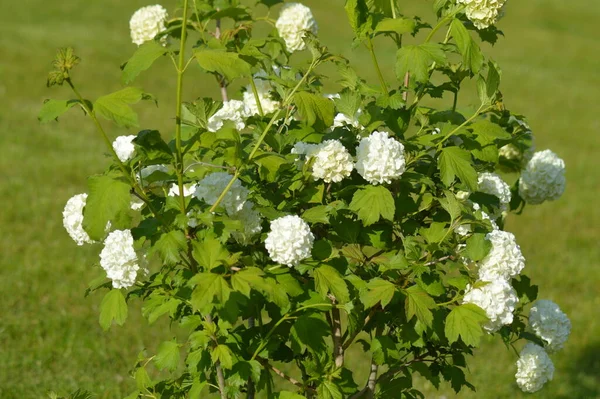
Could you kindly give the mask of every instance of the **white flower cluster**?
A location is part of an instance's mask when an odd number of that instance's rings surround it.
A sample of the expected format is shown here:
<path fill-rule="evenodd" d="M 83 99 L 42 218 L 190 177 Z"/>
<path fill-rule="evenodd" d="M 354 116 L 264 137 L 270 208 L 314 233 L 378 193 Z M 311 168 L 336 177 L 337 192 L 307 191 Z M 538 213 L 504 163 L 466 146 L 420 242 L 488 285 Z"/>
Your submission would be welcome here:
<path fill-rule="evenodd" d="M 313 248 L 314 237 L 307 223 L 297 215 L 288 215 L 271 221 L 270 230 L 265 241 L 265 246 L 271 258 L 274 262 L 292 267 L 296 265 L 301 261 L 311 256 L 312 246 Z"/>
<path fill-rule="evenodd" d="M 243 226 L 243 232 L 233 232 L 232 235 L 237 242 L 244 243 L 248 243 L 248 239 L 262 231 L 262 218 L 259 212 L 254 208 L 254 204 L 250 201 L 246 201 L 240 211 L 230 216 L 239 220 Z"/>
<path fill-rule="evenodd" d="M 134 135 L 128 135 L 126 136 L 120 136 L 116 138 L 112 144 L 112 146 L 118 157 L 121 162 L 125 162 L 132 158 L 134 153 L 135 149 L 133 142 L 132 141 L 137 137 Z"/>
<path fill-rule="evenodd" d="M 387 132 L 383 132 L 375 131 L 369 136 L 361 140 L 357 149 L 357 158 L 356 169 L 363 178 L 372 184 L 391 183 L 392 180 L 400 177 L 405 172 L 405 166 L 404 147 L 401 143 L 394 139 L 389 137 Z"/>
<path fill-rule="evenodd" d="M 202 200 L 209 205 L 214 205 L 217 201 L 219 197 L 233 177 L 229 174 L 225 172 L 215 172 L 204 177 L 196 186 L 194 195 L 197 199 Z M 241 182 L 237 178 L 220 203 L 230 215 L 241 211 L 248 196 L 248 189 L 242 186 Z"/>
<path fill-rule="evenodd" d="M 83 222 L 83 210 L 86 204 L 87 194 L 79 194 L 72 197 L 67 201 L 63 211 L 63 224 L 68 233 L 78 246 L 82 246 L 86 243 L 95 243 L 90 238 L 83 228 L 82 224 Z"/>
<path fill-rule="evenodd" d="M 564 192 L 566 183 L 565 174 L 565 162 L 550 150 L 543 150 L 535 153 L 522 172 L 519 182 L 519 194 L 528 204 L 540 204 L 547 200 L 550 201 L 558 199 Z"/>
<path fill-rule="evenodd" d="M 481 287 L 468 289 L 463 299 L 463 303 L 471 303 L 477 305 L 485 311 L 489 321 L 483 328 L 492 334 L 497 331 L 504 325 L 512 324 L 513 318 L 513 313 L 518 302 L 518 298 L 516 292 L 510 284 L 505 280 L 500 279 L 492 281 Z"/>
<path fill-rule="evenodd" d="M 133 245 L 133 238 L 130 230 L 115 230 L 108 235 L 104 242 L 104 247 L 100 254 L 100 264 L 107 274 L 107 277 L 112 280 L 112 284 L 114 288 L 126 288 L 131 287 L 134 283 L 139 269 L 138 260 Z"/>
<path fill-rule="evenodd" d="M 557 304 L 549 300 L 538 300 L 530 310 L 529 319 L 529 324 L 537 336 L 541 338 L 546 344 L 545 348 L 550 353 L 560 350 L 569 337 L 571 330 L 571 322 L 565 313 L 561 311 Z"/>
<path fill-rule="evenodd" d="M 288 51 L 292 52 L 304 50 L 306 46 L 303 40 L 306 31 L 309 31 L 316 35 L 318 30 L 317 23 L 310 9 L 302 4 L 298 3 L 287 3 L 282 7 L 279 18 L 276 22 L 276 27 L 280 36 L 284 39 Z"/>
<path fill-rule="evenodd" d="M 501 177 L 494 173 L 485 172 L 478 175 L 478 190 L 483 193 L 496 196 L 500 201 L 500 213 L 508 210 L 508 205 L 511 200 L 511 193 L 509 185 L 503 181 Z"/>
<path fill-rule="evenodd" d="M 486 239 L 491 242 L 492 248 L 485 258 L 479 264 L 479 279 L 485 281 L 492 281 L 501 279 L 508 280 L 519 275 L 525 266 L 525 260 L 513 234 L 502 230 L 494 230 L 486 235 Z"/>
<path fill-rule="evenodd" d="M 269 114 L 275 111 L 280 107 L 280 103 L 271 97 L 271 92 L 273 88 L 270 82 L 266 80 L 267 74 L 263 69 L 253 76 L 258 96 L 258 101 L 259 101 L 264 114 Z M 252 89 L 251 85 L 248 85 L 245 92 L 243 94 L 243 102 L 245 105 L 246 116 L 258 115 L 260 114 L 256 97 Z M 278 68 L 274 68 L 275 72 L 278 73 Z"/>
<path fill-rule="evenodd" d="M 468 19 L 479 29 L 484 29 L 494 24 L 498 20 L 501 15 L 503 6 L 504 6 L 507 0 L 458 0 L 458 3 L 466 5 L 465 13 Z"/>
<path fill-rule="evenodd" d="M 230 100 L 224 102 L 221 109 L 220 109 L 213 115 L 209 118 L 207 127 L 210 132 L 215 132 L 222 128 L 225 121 L 231 121 L 234 123 L 236 130 L 241 130 L 245 128 L 245 118 L 249 115 L 249 111 L 244 102 L 237 100 Z"/>
<path fill-rule="evenodd" d="M 354 164 L 351 155 L 340 141 L 336 140 L 327 140 L 318 145 L 300 142 L 295 145 L 291 153 L 305 155 L 307 163 L 312 161 L 312 174 L 315 180 L 322 179 L 327 183 L 334 182 L 339 182 L 350 175 L 354 168 Z"/>
<path fill-rule="evenodd" d="M 167 10 L 160 5 L 153 5 L 144 7 L 136 11 L 132 16 L 129 23 L 131 34 L 131 38 L 134 44 L 140 45 L 147 41 L 153 40 L 156 35 L 166 30 L 166 22 L 168 17 Z"/>
<path fill-rule="evenodd" d="M 554 372 L 554 366 L 546 351 L 541 347 L 529 341 L 522 350 L 519 358 L 517 362 L 517 366 L 516 381 L 521 390 L 525 392 L 532 393 L 540 390 L 546 382 L 552 380 Z"/>
<path fill-rule="evenodd" d="M 188 197 L 193 195 L 196 191 L 196 186 L 197 185 L 194 184 L 190 185 L 184 185 L 184 197 Z M 174 197 L 180 195 L 179 189 L 179 185 L 174 183 L 173 183 L 170 188 L 168 194 L 168 196 Z"/>

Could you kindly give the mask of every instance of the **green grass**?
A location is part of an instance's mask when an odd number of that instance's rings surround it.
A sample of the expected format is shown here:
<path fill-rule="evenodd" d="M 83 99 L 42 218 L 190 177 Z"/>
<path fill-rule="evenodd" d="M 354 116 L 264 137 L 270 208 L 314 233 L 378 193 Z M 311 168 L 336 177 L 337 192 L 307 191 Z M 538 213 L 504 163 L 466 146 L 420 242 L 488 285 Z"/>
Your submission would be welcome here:
<path fill-rule="evenodd" d="M 134 385 L 127 373 L 142 348 L 155 349 L 159 341 L 172 335 L 166 322 L 149 327 L 142 323 L 137 304 L 131 307 L 127 326 L 104 333 L 97 322 L 100 296 L 82 297 L 88 282 L 102 272 L 97 264 L 98 247 L 76 247 L 63 230 L 61 211 L 68 197 L 85 190 L 85 177 L 102 170 L 106 163 L 101 140 L 80 112 L 72 112 L 57 124 L 39 125 L 35 117 L 44 98 L 69 96 L 65 91 L 45 89 L 45 76 L 56 47 L 74 45 L 83 62 L 74 75 L 84 95 L 91 98 L 120 88 L 118 66 L 135 49 L 128 39 L 128 19 L 132 12 L 148 2 L 138 0 L 64 1 L 21 0 L 17 3 L 0 2 L 0 106 L 0 170 L 3 176 L 0 191 L 4 204 L 0 217 L 2 232 L 0 244 L 0 399 L 42 398 L 47 389 L 67 391 L 80 387 L 93 391 L 101 398 L 122 398 Z M 556 300 L 571 317 L 574 332 L 564 350 L 553 357 L 556 367 L 555 380 L 533 398 L 600 398 L 600 332 L 598 284 L 600 280 L 600 252 L 598 228 L 600 221 L 598 169 L 600 165 L 600 121 L 598 117 L 600 46 L 597 22 L 600 18 L 597 0 L 531 0 L 508 3 L 506 16 L 499 25 L 507 35 L 490 52 L 504 70 L 502 89 L 508 109 L 528 115 L 539 149 L 551 148 L 567 161 L 568 192 L 557 202 L 527 208 L 523 216 L 509 219 L 508 228 L 516 234 L 528 262 L 526 271 L 541 288 L 540 297 Z M 464 398 L 507 398 L 522 397 L 513 381 L 515 356 L 496 339 L 484 344 L 470 365 L 470 379 L 478 388 L 477 394 L 461 393 Z M 350 49 L 350 31 L 343 16 L 342 0 L 305 1 L 316 13 L 324 43 L 353 60 L 370 83 L 378 84 L 366 51 Z M 143 128 L 154 127 L 169 135 L 173 125 L 174 81 L 169 60 L 161 60 L 155 68 L 165 73 L 145 74 L 137 83 L 158 97 L 160 108 L 139 108 Z M 215 93 L 215 84 L 195 73 L 187 78 L 185 99 Z M 377 40 L 381 63 L 389 83 L 393 78 L 393 47 Z M 421 13 L 431 2 L 412 0 L 405 14 Z M 428 397 L 455 396 L 445 385 L 439 394 L 424 384 Z M 473 96 L 459 99 L 461 108 L 469 106 Z M 113 137 L 124 132 L 110 128 Z M 175 2 L 162 2 L 171 9 Z"/>

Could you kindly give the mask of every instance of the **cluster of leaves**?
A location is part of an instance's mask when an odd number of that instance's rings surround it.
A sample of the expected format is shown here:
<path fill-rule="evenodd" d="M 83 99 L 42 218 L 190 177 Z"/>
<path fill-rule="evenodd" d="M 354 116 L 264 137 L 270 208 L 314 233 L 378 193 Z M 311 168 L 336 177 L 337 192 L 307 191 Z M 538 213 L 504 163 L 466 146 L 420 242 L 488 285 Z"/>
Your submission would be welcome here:
<path fill-rule="evenodd" d="M 232 0 L 196 1 L 183 18 L 170 20 L 165 34 L 181 39 L 196 32 L 193 54 L 187 65 L 197 65 L 224 87 L 237 80 L 245 84 L 261 69 L 282 106 L 272 114 L 249 117 L 242 132 L 227 122 L 218 132 L 207 132 L 208 119 L 220 109 L 221 102 L 206 98 L 178 105 L 176 136 L 167 142 L 155 129 L 137 133 L 134 158 L 124 163 L 117 161 L 104 173 L 90 178 L 83 225 L 92 239 L 103 240 L 108 221 L 113 229 L 131 229 L 139 250 L 150 258 L 152 273 L 127 292 L 113 289 L 105 279 L 92 284 L 90 290 L 110 288 L 101 304 L 100 323 L 105 328 L 126 322 L 128 301 L 139 297 L 143 302 L 143 313 L 150 323 L 166 315 L 174 327 L 187 333 L 187 340 L 164 341 L 153 356 L 141 354 L 132 372 L 138 388 L 129 397 L 201 398 L 210 390 L 228 398 L 264 392 L 275 398 L 407 397 L 423 397 L 412 385 L 412 375 L 417 372 L 438 386 L 444 379 L 457 391 L 470 384 L 465 379 L 466 356 L 480 343 L 486 312 L 472 304 L 460 304 L 466 288 L 477 280 L 471 263 L 483 259 L 490 249 L 485 237 L 492 224 L 455 194 L 466 190 L 490 214 L 497 213 L 498 198 L 477 192 L 477 173 L 503 167 L 516 172 L 519 168 L 501 160 L 497 149 L 509 143 L 526 149 L 529 137 L 518 122 L 523 118 L 505 109 L 499 89 L 502 72 L 494 62 L 485 58 L 475 37 L 494 43 L 500 33 L 494 27 L 479 32 L 468 21 L 460 8 L 448 0 L 437 0 L 433 8 L 438 17 L 433 26 L 402 14 L 388 1 L 347 0 L 345 6 L 357 45 L 364 44 L 375 56 L 372 38 L 383 35 L 398 45 L 396 60 L 397 82 L 390 85 L 381 78 L 380 87 L 368 85 L 342 57 L 330 55 L 311 34 L 305 39 L 311 55 L 308 66 L 291 56 L 275 30 L 263 38 L 251 37 L 255 24 L 273 22 L 253 14 L 281 2 L 265 0 L 249 7 Z M 328 184 L 312 179 L 309 162 L 299 169 L 291 149 L 298 142 L 316 143 L 338 138 L 353 155 L 359 139 L 378 129 L 386 130 L 406 147 L 406 172 L 392 184 L 370 185 L 356 173 L 339 183 Z M 211 172 L 227 170 L 250 190 L 250 197 L 265 220 L 262 235 L 239 240 L 244 227 L 220 206 L 213 207 L 195 198 L 165 195 L 170 185 L 192 185 Z M 39 118 L 50 122 L 78 103 L 101 127 L 98 115 L 124 128 L 139 126 L 133 103 L 154 98 L 142 90 L 129 86 L 90 102 L 79 95 L 72 101 L 48 100 Z M 315 237 L 312 257 L 291 268 L 274 264 L 263 245 L 269 221 L 287 214 L 299 215 L 308 222 Z M 182 51 L 151 41 L 142 45 L 122 68 L 123 84 L 129 84 L 160 57 L 178 57 Z M 354 380 L 343 354 L 351 344 L 361 344 L 371 371 L 370 383 Z M 340 98 L 332 101 L 323 96 L 318 66 L 335 62 L 339 71 Z M 468 115 L 456 109 L 462 82 L 475 80 L 481 103 Z M 51 77 L 48 84 L 72 83 L 70 72 L 75 59 L 71 52 L 63 52 Z M 519 316 L 513 324 L 500 332 L 507 345 L 528 335 Z M 523 304 L 535 299 L 536 289 L 525 276 L 514 282 Z M 353 118 L 359 109 L 361 129 L 350 126 L 331 128 L 336 112 Z M 452 98 L 449 109 L 438 109 L 422 105 L 424 98 Z M 143 167 L 170 164 L 169 172 L 158 171 L 142 178 Z M 140 214 L 130 211 L 132 194 L 145 202 Z M 455 229 L 468 223 L 473 231 L 468 237 L 455 234 Z M 421 44 L 403 45 L 403 35 L 424 38 Z M 442 43 L 433 40 L 438 29 L 448 30 Z M 277 390 L 279 378 L 289 381 L 288 390 Z M 514 188 L 514 211 L 522 205 Z M 218 21 L 219 35 L 209 33 Z"/>

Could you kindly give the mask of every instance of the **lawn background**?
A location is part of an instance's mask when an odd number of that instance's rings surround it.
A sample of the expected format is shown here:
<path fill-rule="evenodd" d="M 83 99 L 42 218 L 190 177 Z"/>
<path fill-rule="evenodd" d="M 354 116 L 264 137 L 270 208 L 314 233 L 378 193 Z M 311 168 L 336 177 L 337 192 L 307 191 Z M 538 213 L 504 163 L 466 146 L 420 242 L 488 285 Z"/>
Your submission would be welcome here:
<path fill-rule="evenodd" d="M 2 399 L 42 398 L 48 388 L 65 392 L 81 387 L 91 390 L 101 398 L 121 398 L 134 388 L 128 372 L 141 348 L 155 349 L 159 341 L 172 336 L 165 321 L 150 329 L 141 320 L 137 305 L 131 306 L 127 326 L 104 333 L 97 323 L 100 296 L 82 297 L 88 282 L 102 273 L 97 263 L 98 246 L 78 248 L 63 230 L 61 211 L 68 198 L 85 190 L 87 176 L 102 171 L 107 162 L 101 140 L 81 113 L 73 111 L 56 124 L 39 125 L 35 117 L 44 98 L 69 98 L 67 90 L 45 88 L 45 78 L 57 46 L 74 46 L 83 60 L 73 76 L 86 97 L 91 98 L 119 89 L 120 65 L 135 49 L 128 37 L 128 18 L 139 7 L 153 3 L 137 0 L 56 1 L 28 0 L 13 2 L 0 2 L 0 196 L 3 206 L 0 217 L 0 393 Z M 599 316 L 600 248 L 599 154 L 600 46 L 599 36 L 600 4 L 595 0 L 533 0 L 508 2 L 505 18 L 498 25 L 507 35 L 492 49 L 486 47 L 504 70 L 502 89 L 508 109 L 528 116 L 539 150 L 549 148 L 567 161 L 567 192 L 559 201 L 527 208 L 523 216 L 509 219 L 507 228 L 515 233 L 527 260 L 526 272 L 541 288 L 539 297 L 555 300 L 569 315 L 574 326 L 571 338 L 563 351 L 553 357 L 556 367 L 555 380 L 533 398 L 600 398 L 600 323 Z M 471 363 L 471 380 L 478 388 L 478 394 L 458 394 L 458 398 L 522 398 L 514 382 L 514 356 L 496 339 L 485 343 Z M 332 52 L 345 54 L 371 83 L 378 84 L 365 50 L 349 48 L 351 33 L 343 14 L 343 0 L 304 0 L 314 11 L 321 28 L 319 35 Z M 144 74 L 136 83 L 159 98 L 160 108 L 138 107 L 142 128 L 153 127 L 171 135 L 173 123 L 174 80 L 168 60 L 159 61 L 154 74 Z M 216 93 L 214 84 L 195 72 L 186 77 L 185 100 Z M 402 9 L 406 15 L 422 14 L 431 23 L 431 0 L 402 0 Z M 383 41 L 375 42 L 388 83 L 393 81 L 393 49 Z M 447 387 L 439 394 L 424 385 L 428 397 L 455 396 Z M 458 106 L 467 108 L 475 96 L 463 97 Z M 124 132 L 105 123 L 113 137 Z M 169 11 L 174 9 L 174 0 L 162 0 Z"/>

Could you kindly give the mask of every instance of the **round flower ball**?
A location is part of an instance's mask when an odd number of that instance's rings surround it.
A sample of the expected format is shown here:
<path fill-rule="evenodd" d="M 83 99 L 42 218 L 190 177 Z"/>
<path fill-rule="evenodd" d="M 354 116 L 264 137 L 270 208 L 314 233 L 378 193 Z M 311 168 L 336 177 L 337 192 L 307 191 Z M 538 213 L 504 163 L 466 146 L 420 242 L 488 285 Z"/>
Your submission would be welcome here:
<path fill-rule="evenodd" d="M 339 182 L 350 175 L 354 167 L 354 163 L 350 154 L 340 141 L 336 140 L 326 140 L 326 141 L 307 152 L 307 161 L 312 161 L 312 174 L 315 180 L 322 179 L 325 183 Z"/>
<path fill-rule="evenodd" d="M 273 220 L 270 226 L 270 230 L 265 241 L 265 246 L 271 258 L 274 262 L 292 267 L 296 265 L 301 261 L 310 257 L 314 241 L 314 237 L 307 223 L 297 215 L 289 215 Z"/>
<path fill-rule="evenodd" d="M 112 280 L 112 284 L 114 288 L 127 288 L 134 285 L 139 267 L 136 253 L 133 245 L 134 241 L 130 230 L 115 230 L 108 235 L 104 242 L 104 247 L 100 254 L 100 265 L 106 272 L 108 278 Z"/>
<path fill-rule="evenodd" d="M 221 109 L 220 109 L 213 115 L 209 119 L 207 129 L 212 132 L 216 132 L 223 127 L 225 121 L 231 121 L 234 123 L 236 130 L 241 130 L 245 128 L 245 116 L 249 114 L 249 112 L 244 102 L 237 100 L 230 100 L 224 102 Z"/>
<path fill-rule="evenodd" d="M 565 172 L 565 162 L 550 150 L 543 150 L 535 153 L 522 172 L 519 182 L 519 194 L 528 204 L 540 204 L 546 201 L 552 201 L 558 199 L 564 192 L 566 183 Z"/>
<path fill-rule="evenodd" d="M 276 27 L 280 36 L 284 39 L 288 51 L 292 52 L 304 50 L 306 46 L 303 40 L 306 31 L 309 31 L 316 35 L 318 31 L 318 26 L 309 7 L 299 3 L 287 3 L 282 7 L 279 18 L 276 22 Z"/>
<path fill-rule="evenodd" d="M 545 348 L 550 354 L 562 349 L 570 334 L 571 330 L 571 322 L 565 313 L 561 311 L 558 305 L 552 301 L 548 300 L 537 300 L 531 309 L 529 315 L 529 324 L 537 336 L 541 338 L 546 344 Z"/>
<path fill-rule="evenodd" d="M 493 281 L 499 279 L 503 279 L 508 280 L 519 275 L 525 266 L 525 259 L 522 253 L 514 235 L 512 233 L 500 230 L 494 230 L 486 235 L 486 239 L 491 242 L 492 247 L 484 259 L 479 262 L 479 279 L 485 281 Z"/>
<path fill-rule="evenodd" d="M 478 175 L 478 191 L 487 194 L 496 196 L 500 202 L 500 213 L 506 211 L 511 200 L 511 193 L 509 185 L 498 175 L 494 173 L 485 172 Z"/>
<path fill-rule="evenodd" d="M 251 85 L 246 86 L 246 90 L 243 94 L 243 102 L 245 106 L 246 116 L 260 115 L 260 111 L 258 105 L 259 101 L 264 115 L 266 115 L 274 112 L 280 108 L 280 103 L 272 98 L 271 93 L 273 90 L 270 80 L 264 79 L 269 75 L 263 70 L 259 70 L 253 77 L 257 93 L 256 97 Z M 277 75 L 279 72 L 279 68 L 274 66 L 273 69 Z"/>
<path fill-rule="evenodd" d="M 511 324 L 513 320 L 513 313 L 518 302 L 518 298 L 516 292 L 506 280 L 495 280 L 481 287 L 469 289 L 466 293 L 463 299 L 463 303 L 471 303 L 477 305 L 485 311 L 489 321 L 483 328 L 490 333 L 498 331 L 502 326 Z"/>
<path fill-rule="evenodd" d="M 250 201 L 246 201 L 240 211 L 230 216 L 240 221 L 243 227 L 243 231 L 239 232 L 232 232 L 232 235 L 236 241 L 243 244 L 248 243 L 252 238 L 262 231 L 262 219 L 261 215 L 254 207 L 254 203 Z"/>
<path fill-rule="evenodd" d="M 135 151 L 135 146 L 134 148 L 133 140 L 137 137 L 134 135 L 128 135 L 126 136 L 120 136 L 116 138 L 112 144 L 112 146 L 117 156 L 121 162 L 125 162 L 132 158 Z"/>
<path fill-rule="evenodd" d="M 194 196 L 210 205 L 214 205 L 233 177 L 229 173 L 223 172 L 215 172 L 204 177 L 196 186 Z M 236 213 L 242 210 L 248 196 L 248 191 L 237 178 L 219 205 L 223 206 L 229 215 Z"/>
<path fill-rule="evenodd" d="M 85 231 L 82 226 L 83 220 L 83 210 L 86 204 L 87 194 L 79 194 L 72 197 L 67 201 L 63 211 L 63 224 L 67 232 L 79 247 L 87 243 L 94 243 L 94 242 Z"/>
<path fill-rule="evenodd" d="M 130 20 L 130 30 L 132 42 L 135 44 L 140 45 L 147 41 L 153 40 L 156 36 L 158 34 L 166 30 L 166 23 L 168 16 L 167 10 L 160 5 L 154 5 L 141 8 L 133 14 Z"/>
<path fill-rule="evenodd" d="M 385 183 L 391 183 L 392 180 L 397 179 L 404 173 L 405 169 L 404 147 L 401 143 L 394 139 L 389 137 L 387 132 L 374 131 L 367 137 L 361 140 L 357 149 L 357 156 L 356 169 L 361 176 L 370 183 L 375 185 Z"/>
<path fill-rule="evenodd" d="M 533 343 L 529 342 L 524 347 L 516 364 L 517 366 L 516 380 L 517 384 L 522 391 L 530 393 L 536 392 L 542 389 L 543 385 L 553 379 L 554 366 L 546 351 L 541 347 Z"/>
<path fill-rule="evenodd" d="M 458 0 L 458 3 L 466 5 L 465 13 L 468 19 L 479 29 L 484 29 L 496 23 L 500 17 L 504 6 L 507 0 Z"/>

